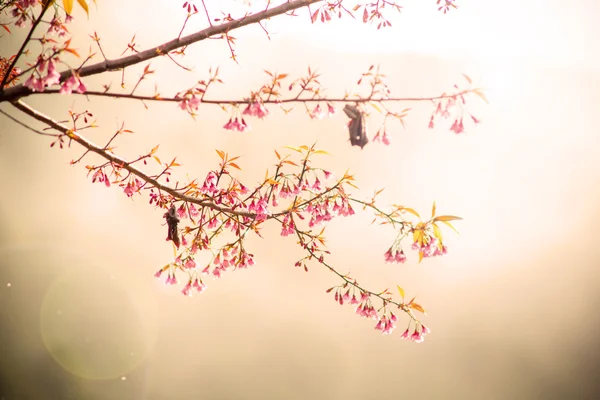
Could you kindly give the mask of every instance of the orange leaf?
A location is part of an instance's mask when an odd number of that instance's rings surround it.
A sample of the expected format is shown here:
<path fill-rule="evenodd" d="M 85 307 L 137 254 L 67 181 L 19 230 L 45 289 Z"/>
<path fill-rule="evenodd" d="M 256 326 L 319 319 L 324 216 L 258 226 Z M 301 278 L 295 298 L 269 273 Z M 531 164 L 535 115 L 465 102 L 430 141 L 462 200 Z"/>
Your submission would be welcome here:
<path fill-rule="evenodd" d="M 239 170 L 241 170 L 241 169 L 236 163 L 230 162 L 229 161 L 228 165 L 235 168 Z"/>
<path fill-rule="evenodd" d="M 412 303 L 408 306 L 415 310 L 420 312 L 424 314 L 426 314 L 426 313 L 422 306 L 416 303 Z"/>
<path fill-rule="evenodd" d="M 397 287 L 399 292 L 402 299 L 402 301 L 404 301 L 405 293 L 403 289 L 404 288 L 402 288 L 398 285 Z"/>
<path fill-rule="evenodd" d="M 434 222 L 440 221 L 444 222 L 456 220 L 462 220 L 462 218 L 454 216 L 438 216 L 433 219 Z"/>
<path fill-rule="evenodd" d="M 420 218 L 420 216 L 414 209 L 406 207 L 401 207 L 401 209 L 414 215 L 419 218 Z"/>
<path fill-rule="evenodd" d="M 72 12 L 73 4 L 73 0 L 63 0 L 63 6 L 67 14 L 71 14 Z"/>
<path fill-rule="evenodd" d="M 78 4 L 85 10 L 88 17 L 89 19 L 89 11 L 87 3 L 85 0 L 77 0 Z"/>

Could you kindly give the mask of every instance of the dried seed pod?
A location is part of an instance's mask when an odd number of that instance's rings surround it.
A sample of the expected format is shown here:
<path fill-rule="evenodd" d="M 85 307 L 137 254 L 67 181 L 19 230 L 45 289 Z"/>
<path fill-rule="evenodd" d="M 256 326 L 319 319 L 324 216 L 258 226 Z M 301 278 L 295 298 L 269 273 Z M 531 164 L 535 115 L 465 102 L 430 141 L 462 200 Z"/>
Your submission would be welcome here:
<path fill-rule="evenodd" d="M 177 215 L 177 212 L 174 204 L 169 209 L 163 216 L 166 220 L 168 227 L 168 235 L 166 239 L 167 241 L 171 241 L 175 244 L 178 249 L 180 245 L 180 240 L 178 234 L 178 224 L 180 220 Z"/>
<path fill-rule="evenodd" d="M 368 139 L 366 129 L 366 120 L 364 114 L 357 106 L 346 104 L 343 110 L 350 119 L 348 125 L 350 141 L 353 146 L 360 146 L 362 150 L 362 148 L 368 143 Z"/>

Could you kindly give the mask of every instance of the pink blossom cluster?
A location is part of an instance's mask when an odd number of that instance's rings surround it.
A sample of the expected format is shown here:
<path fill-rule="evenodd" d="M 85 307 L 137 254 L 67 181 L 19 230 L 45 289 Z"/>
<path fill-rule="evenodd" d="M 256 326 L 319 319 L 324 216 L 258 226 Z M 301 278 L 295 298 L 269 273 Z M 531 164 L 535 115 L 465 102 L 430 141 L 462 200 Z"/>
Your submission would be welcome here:
<path fill-rule="evenodd" d="M 92 177 L 92 183 L 95 183 L 96 181 L 105 183 L 106 187 L 110 187 L 111 183 L 110 184 L 110 180 L 108 177 L 104 172 L 102 168 L 98 168 Z"/>
<path fill-rule="evenodd" d="M 257 101 L 254 102 L 247 105 L 247 106 L 242 113 L 242 115 L 257 117 L 261 119 L 265 118 L 269 113 L 269 112 L 264 106 L 261 102 Z"/>
<path fill-rule="evenodd" d="M 390 263 L 404 263 L 407 259 L 402 249 L 399 250 L 399 251 L 392 246 L 388 249 L 384 255 L 385 261 L 385 262 Z"/>
<path fill-rule="evenodd" d="M 60 74 L 56 69 L 55 63 L 59 58 L 51 58 L 45 61 L 40 55 L 36 67 L 33 72 L 24 84 L 24 86 L 35 92 L 43 92 L 47 86 L 51 86 L 60 82 Z"/>
<path fill-rule="evenodd" d="M 59 37 L 61 37 L 65 36 L 68 32 L 67 28 L 66 27 L 62 22 L 62 21 L 58 15 L 56 14 L 52 20 L 51 19 L 50 25 L 47 31 L 48 34 L 52 35 L 56 33 L 57 33 Z M 74 18 L 67 14 L 66 18 L 65 23 L 69 23 L 73 20 L 73 19 Z"/>
<path fill-rule="evenodd" d="M 289 213 L 284 216 L 284 218 L 282 222 L 282 227 L 281 236 L 286 236 L 293 235 L 295 232 L 295 225 L 293 220 L 290 216 L 290 214 Z"/>
<path fill-rule="evenodd" d="M 250 127 L 243 118 L 241 118 L 235 117 L 235 119 L 231 118 L 229 120 L 223 127 L 224 129 L 234 131 L 243 132 L 251 129 Z"/>
<path fill-rule="evenodd" d="M 190 94 L 192 95 L 186 95 L 178 104 L 178 105 L 181 109 L 190 113 L 197 111 L 202 102 L 200 97 L 199 97 L 194 94 Z"/>
<path fill-rule="evenodd" d="M 253 255 L 248 253 L 240 246 L 240 251 L 237 246 L 229 250 L 227 249 L 222 249 L 208 266 L 202 270 L 202 273 L 207 274 L 211 274 L 216 278 L 220 278 L 222 274 L 229 268 L 247 268 L 254 265 Z M 213 267 L 212 271 L 210 270 L 212 265 Z"/>
<path fill-rule="evenodd" d="M 446 119 L 450 118 L 459 103 L 456 98 L 457 96 L 439 100 L 435 109 L 430 118 L 428 126 L 429 130 L 435 128 L 435 117 L 436 115 Z M 456 134 L 460 134 L 465 132 L 465 129 L 463 121 L 463 116 L 464 109 L 460 109 L 460 117 L 455 118 L 450 128 L 450 130 Z M 480 121 L 474 115 L 469 114 L 474 124 L 477 125 Z M 463 106 L 466 102 L 463 95 L 460 95 L 460 102 Z"/>
<path fill-rule="evenodd" d="M 325 111 L 324 111 L 319 102 L 310 113 L 309 116 L 310 114 L 311 119 L 323 119 L 326 115 Z M 332 116 L 336 114 L 336 110 L 334 106 L 330 103 L 327 103 L 327 116 Z"/>
<path fill-rule="evenodd" d="M 193 292 L 194 291 L 199 294 L 204 292 L 205 291 L 207 287 L 203 282 L 201 279 L 197 278 L 194 279 L 190 278 L 190 279 L 187 284 L 186 284 L 182 290 L 183 295 L 191 297 Z"/>
<path fill-rule="evenodd" d="M 408 327 L 405 331 L 401 336 L 401 338 L 414 341 L 416 343 L 421 343 L 423 342 L 426 335 L 430 333 L 430 329 L 422 324 L 419 323 L 420 327 L 418 326 L 415 328 L 412 334 L 410 334 L 410 330 Z"/>
<path fill-rule="evenodd" d="M 412 249 L 418 251 L 423 251 L 423 258 L 426 258 L 439 256 L 446 255 L 448 250 L 447 251 L 447 246 L 443 245 L 440 247 L 437 243 L 437 239 L 430 237 L 428 241 L 422 245 L 416 242 L 412 244 Z"/>
<path fill-rule="evenodd" d="M 390 312 L 389 317 L 385 315 L 382 316 L 377 323 L 374 329 L 381 331 L 383 335 L 391 334 L 396 327 L 396 323 L 398 319 L 396 315 Z"/>
<path fill-rule="evenodd" d="M 128 197 L 132 197 L 133 195 L 139 191 L 143 184 L 144 183 L 136 178 L 129 180 L 129 182 L 125 185 L 121 184 L 121 186 L 124 186 L 124 192 Z"/>
<path fill-rule="evenodd" d="M 391 143 L 391 138 L 389 134 L 386 129 L 381 129 L 383 130 L 379 130 L 373 138 L 373 142 L 380 142 L 386 145 L 390 145 Z"/>

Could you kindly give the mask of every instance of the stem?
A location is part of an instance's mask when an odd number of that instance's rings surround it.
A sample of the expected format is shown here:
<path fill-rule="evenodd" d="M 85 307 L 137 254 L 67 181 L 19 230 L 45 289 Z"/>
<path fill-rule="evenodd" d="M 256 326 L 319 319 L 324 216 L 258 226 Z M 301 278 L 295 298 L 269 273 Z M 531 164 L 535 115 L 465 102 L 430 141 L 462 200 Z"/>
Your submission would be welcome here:
<path fill-rule="evenodd" d="M 239 19 L 216 26 L 212 26 L 192 34 L 166 42 L 160 45 L 132 55 L 113 60 L 107 60 L 83 68 L 78 72 L 81 77 L 94 75 L 113 70 L 117 70 L 146 61 L 159 56 L 165 55 L 174 50 L 204 40 L 213 36 L 227 33 L 238 28 L 256 23 L 269 18 L 284 14 L 290 11 L 308 6 L 310 4 L 324 1 L 322 0 L 296 0 L 284 3 L 279 6 L 250 15 L 243 17 Z M 13 101 L 32 92 L 21 84 L 4 91 L 0 96 L 0 101 Z M 71 70 L 62 72 L 60 80 L 63 81 L 72 74 Z"/>
<path fill-rule="evenodd" d="M 47 1 L 43 7 L 41 13 L 32 26 L 32 27 L 22 45 L 13 61 L 7 70 L 1 83 L 0 84 L 0 93 L 4 92 L 4 88 L 8 81 L 11 72 L 15 66 L 19 58 L 23 53 L 33 34 L 38 25 L 41 21 L 43 16 L 52 3 L 51 1 Z"/>

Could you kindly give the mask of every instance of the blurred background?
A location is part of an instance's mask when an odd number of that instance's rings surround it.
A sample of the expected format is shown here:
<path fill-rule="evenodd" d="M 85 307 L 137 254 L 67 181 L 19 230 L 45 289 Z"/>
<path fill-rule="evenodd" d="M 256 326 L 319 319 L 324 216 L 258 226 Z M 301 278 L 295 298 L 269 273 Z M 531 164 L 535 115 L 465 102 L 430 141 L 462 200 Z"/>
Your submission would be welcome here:
<path fill-rule="evenodd" d="M 137 92 L 172 95 L 207 77 L 208 66 L 219 66 L 224 83 L 211 98 L 241 98 L 267 81 L 263 69 L 299 76 L 310 66 L 320 71 L 329 95 L 342 96 L 372 64 L 379 64 L 394 95 L 413 97 L 438 95 L 466 82 L 460 73 L 468 74 L 477 86 L 486 87 L 490 105 L 472 97 L 469 108 L 483 123 L 458 136 L 441 122 L 432 130 L 426 129 L 432 105 L 425 103 L 398 104 L 396 109 L 413 108 L 405 127 L 390 125 L 391 146 L 369 143 L 363 150 L 349 145 L 343 114 L 312 122 L 300 105 L 288 116 L 274 107 L 265 121 L 251 119 L 250 133 L 232 133 L 221 128 L 230 116 L 216 107 L 202 107 L 196 121 L 170 103 L 147 103 L 81 96 L 33 95 L 23 101 L 58 120 L 67 119 L 67 109 L 92 111 L 100 128 L 83 132 L 96 143 L 104 143 L 122 123 L 135 132 L 117 139 L 118 154 L 134 158 L 159 144 L 163 161 L 177 156 L 181 175 L 202 178 L 219 163 L 214 148 L 241 156 L 239 177 L 250 187 L 275 160 L 273 149 L 315 143 L 332 154 L 314 160 L 340 177 L 348 167 L 358 181 L 357 197 L 369 198 L 384 186 L 379 205 L 404 204 L 427 215 L 435 199 L 440 214 L 460 215 L 459 235 L 445 229 L 449 255 L 419 263 L 411 251 L 406 265 L 384 264 L 383 255 L 396 236 L 392 230 L 372 225 L 369 212 L 333 221 L 326 230 L 332 263 L 373 290 L 400 285 L 429 311 L 424 321 L 433 331 L 421 345 L 399 339 L 406 321 L 400 316 L 398 332 L 386 337 L 373 330 L 374 322 L 355 316 L 352 306 L 339 306 L 325 290 L 339 281 L 316 263 L 306 273 L 292 266 L 301 254 L 292 239 L 281 238 L 277 229 L 264 229 L 265 240 L 253 236 L 248 243 L 258 265 L 207 282 L 207 292 L 190 298 L 154 279 L 153 274 L 172 259 L 173 247 L 164 240 L 163 212 L 147 204 L 147 197 L 127 198 L 120 188 L 91 183 L 83 166 L 100 162 L 91 156 L 73 168 L 68 163 L 82 154 L 82 148 L 50 149 L 50 141 L 0 117 L 0 399 L 548 399 L 596 399 L 600 394 L 600 318 L 598 222 L 599 206 L 600 50 L 596 44 L 600 31 L 595 22 L 600 5 L 590 1 L 459 1 L 459 9 L 443 16 L 432 1 L 407 1 L 403 13 L 392 18 L 393 27 L 380 31 L 347 18 L 310 26 L 307 11 L 267 21 L 271 41 L 258 26 L 235 30 L 239 65 L 230 60 L 226 42 L 210 39 L 187 49 L 184 64 L 194 69 L 187 74 L 165 58 L 151 61 L 155 73 Z M 84 55 L 91 44 L 87 35 L 97 30 L 108 58 L 118 58 L 132 36 L 142 50 L 176 37 L 185 16 L 179 2 L 102 0 L 89 16 L 76 8 L 73 45 Z M 84 80 L 90 89 L 111 82 L 116 91 L 121 80 L 118 72 Z M 219 9 L 240 12 L 243 2 L 207 1 L 215 18 Z M 2 38 L 3 55 L 15 53 L 25 32 Z M 144 65 L 126 70 L 127 90 L 131 90 Z M 186 33 L 204 28 L 206 19 L 200 14 L 189 22 Z M 38 128 L 42 127 L 5 103 L 0 108 Z M 372 137 L 381 119 L 375 114 L 369 121 Z"/>

